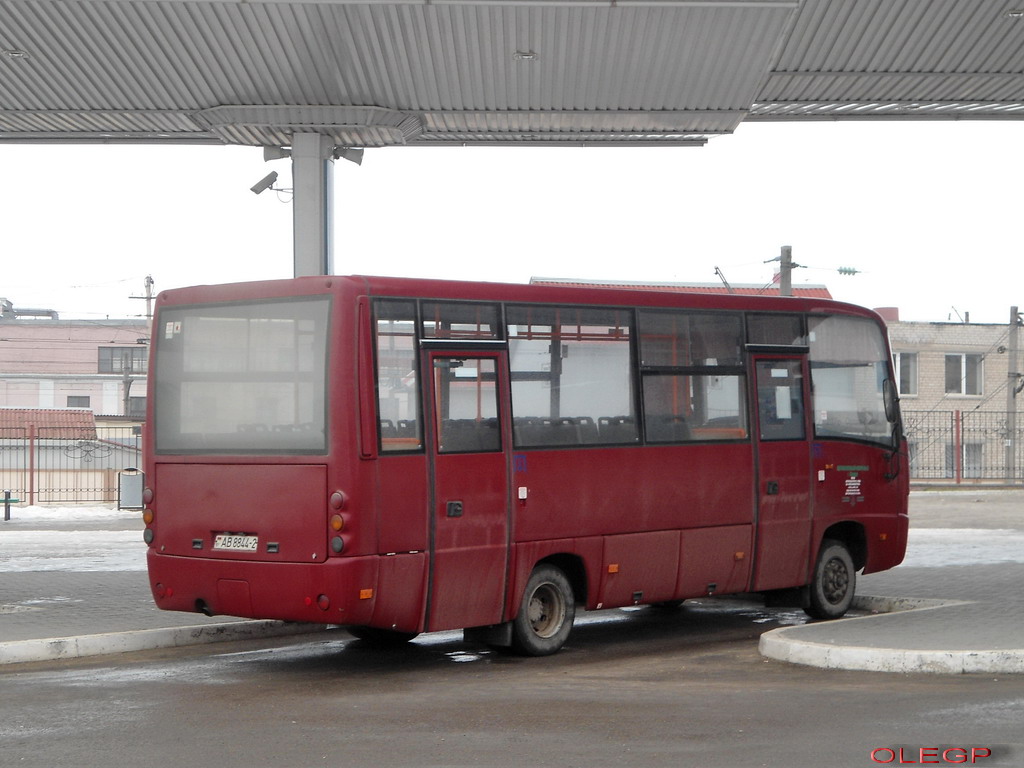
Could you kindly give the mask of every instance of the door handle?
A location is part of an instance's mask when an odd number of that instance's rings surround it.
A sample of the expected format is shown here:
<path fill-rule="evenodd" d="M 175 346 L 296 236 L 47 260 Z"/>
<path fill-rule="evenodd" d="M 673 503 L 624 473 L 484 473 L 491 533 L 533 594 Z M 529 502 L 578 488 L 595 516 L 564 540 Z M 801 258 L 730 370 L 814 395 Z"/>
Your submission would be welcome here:
<path fill-rule="evenodd" d="M 461 517 L 463 514 L 463 503 L 460 501 L 448 501 L 446 505 L 446 513 L 448 518 L 457 517 Z"/>
<path fill-rule="evenodd" d="M 779 483 L 776 481 L 767 481 L 766 486 L 766 495 L 778 495 L 780 491 L 779 487 Z"/>

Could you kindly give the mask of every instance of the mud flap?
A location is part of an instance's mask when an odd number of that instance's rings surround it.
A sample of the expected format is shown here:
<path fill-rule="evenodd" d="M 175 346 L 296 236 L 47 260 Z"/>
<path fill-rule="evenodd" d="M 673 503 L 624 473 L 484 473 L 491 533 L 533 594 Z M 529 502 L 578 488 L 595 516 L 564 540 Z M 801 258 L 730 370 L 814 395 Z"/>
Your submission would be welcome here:
<path fill-rule="evenodd" d="M 464 642 L 499 647 L 510 647 L 512 643 L 512 622 L 506 622 L 498 624 L 476 627 L 470 627 L 463 630 Z"/>

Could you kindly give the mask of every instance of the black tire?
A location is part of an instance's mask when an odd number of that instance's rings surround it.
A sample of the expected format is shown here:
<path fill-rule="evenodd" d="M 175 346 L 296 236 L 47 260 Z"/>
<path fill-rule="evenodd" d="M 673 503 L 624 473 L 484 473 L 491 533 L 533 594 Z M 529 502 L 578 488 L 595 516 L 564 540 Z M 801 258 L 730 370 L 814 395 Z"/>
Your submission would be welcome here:
<path fill-rule="evenodd" d="M 810 616 L 817 619 L 834 619 L 842 617 L 851 605 L 856 590 L 856 573 L 851 555 L 846 545 L 836 540 L 823 540 L 812 576 L 812 582 L 804 588 L 803 610 Z"/>
<path fill-rule="evenodd" d="M 403 645 L 419 635 L 415 632 L 404 632 L 365 626 L 350 626 L 345 629 L 356 638 L 368 644 L 384 647 Z"/>
<path fill-rule="evenodd" d="M 685 600 L 670 600 L 668 601 L 661 601 L 649 604 L 649 606 L 652 610 L 663 613 L 678 613 L 683 609 Z"/>
<path fill-rule="evenodd" d="M 564 573 L 558 568 L 549 564 L 542 564 L 533 571 L 527 583 L 520 608 L 512 624 L 512 646 L 515 651 L 528 656 L 544 656 L 556 653 L 562 648 L 571 631 L 575 615 L 575 603 L 573 589 Z"/>

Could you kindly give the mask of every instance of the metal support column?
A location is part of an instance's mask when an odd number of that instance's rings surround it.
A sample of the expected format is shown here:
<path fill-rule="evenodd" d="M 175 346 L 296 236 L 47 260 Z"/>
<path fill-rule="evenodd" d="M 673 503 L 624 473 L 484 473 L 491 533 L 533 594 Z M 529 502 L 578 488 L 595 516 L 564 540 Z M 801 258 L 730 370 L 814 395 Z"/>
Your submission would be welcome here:
<path fill-rule="evenodd" d="M 330 275 L 333 267 L 332 241 L 333 237 L 332 206 L 333 174 L 333 144 L 331 138 L 315 133 L 294 133 L 292 146 L 293 212 L 294 276 Z"/>
<path fill-rule="evenodd" d="M 1020 318 L 1017 306 L 1012 306 L 1010 312 L 1010 321 L 1008 337 L 1008 371 L 1006 407 L 1007 417 L 1006 454 L 1006 480 L 1012 484 L 1016 478 L 1017 416 L 1016 399 L 1019 373 L 1018 368 Z"/>

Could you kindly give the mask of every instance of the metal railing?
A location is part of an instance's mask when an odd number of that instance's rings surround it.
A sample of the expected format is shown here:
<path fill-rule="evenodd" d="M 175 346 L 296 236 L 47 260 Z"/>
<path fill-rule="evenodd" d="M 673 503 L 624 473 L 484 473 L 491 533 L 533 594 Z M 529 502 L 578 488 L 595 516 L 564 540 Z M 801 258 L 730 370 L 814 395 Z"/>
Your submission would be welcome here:
<path fill-rule="evenodd" d="M 138 427 L 104 427 L 70 432 L 67 427 L 50 429 L 0 428 L 0 496 L 5 490 L 21 504 L 119 503 L 122 488 L 121 473 L 141 466 L 141 435 Z M 1019 418 L 1011 440 L 1006 412 L 936 411 L 904 411 L 904 428 L 910 451 L 910 479 L 923 481 L 1024 483 L 1024 420 Z"/>
<path fill-rule="evenodd" d="M 119 501 L 119 476 L 125 469 L 141 467 L 141 435 L 138 427 L 104 427 L 73 429 L 66 427 L 0 428 L 0 493 L 8 491 L 23 504 L 100 503 L 115 503 Z"/>
<path fill-rule="evenodd" d="M 905 432 L 910 452 L 911 480 L 944 480 L 956 483 L 982 481 L 1018 484 L 1024 482 L 1024 426 L 1019 418 L 1011 436 L 1008 426 L 1010 421 L 1008 412 L 955 411 L 905 411 L 903 415 Z"/>

